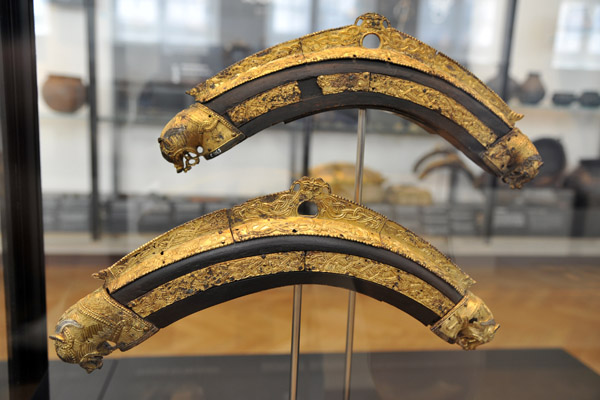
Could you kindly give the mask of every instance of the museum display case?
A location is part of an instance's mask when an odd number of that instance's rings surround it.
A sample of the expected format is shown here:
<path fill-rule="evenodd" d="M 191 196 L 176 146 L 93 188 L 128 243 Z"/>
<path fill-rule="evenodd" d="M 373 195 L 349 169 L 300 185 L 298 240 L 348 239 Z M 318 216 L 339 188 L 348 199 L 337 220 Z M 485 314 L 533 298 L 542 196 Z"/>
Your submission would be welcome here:
<path fill-rule="evenodd" d="M 0 281 L 0 398 L 180 399 L 185 398 L 361 399 L 596 398 L 600 395 L 600 320 L 595 310 L 600 304 L 600 100 L 600 3 L 596 0 L 554 0 L 547 2 L 429 0 L 303 1 L 264 0 L 39 0 L 4 4 L 2 12 L 21 16 L 17 25 L 2 18 L 2 80 L 18 83 L 4 86 L 2 103 L 3 213 L 3 274 Z M 463 303 L 471 306 L 453 332 L 435 323 Z M 362 201 L 355 202 L 357 147 L 362 150 Z M 452 343 L 485 342 L 495 339 L 468 353 Z M 354 313 L 349 312 L 349 292 L 356 292 Z M 380 228 L 398 225 L 396 237 Z M 363 148 L 358 140 L 361 123 L 366 136 Z M 364 214 L 378 227 L 360 225 Z M 28 22 L 35 34 L 25 43 Z M 341 221 L 333 216 L 344 203 Z M 193 271 L 192 264 L 212 267 Z"/>

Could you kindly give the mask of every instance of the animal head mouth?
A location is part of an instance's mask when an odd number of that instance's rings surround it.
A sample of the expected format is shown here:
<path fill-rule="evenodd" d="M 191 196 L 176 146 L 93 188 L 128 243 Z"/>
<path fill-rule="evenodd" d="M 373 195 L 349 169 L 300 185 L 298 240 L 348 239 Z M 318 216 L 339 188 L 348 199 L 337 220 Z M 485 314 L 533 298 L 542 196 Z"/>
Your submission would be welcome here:
<path fill-rule="evenodd" d="M 61 330 L 61 332 L 50 335 L 49 338 L 55 342 L 55 349 L 58 356 L 62 361 L 69 363 L 78 363 L 73 347 L 74 342 L 70 335 L 66 331 L 65 333 L 66 329 Z"/>
<path fill-rule="evenodd" d="M 203 154 L 203 150 L 201 146 L 202 135 L 193 130 L 189 125 L 189 122 L 181 115 L 185 110 L 176 115 L 164 128 L 158 140 L 163 158 L 174 165 L 178 173 L 181 172 L 187 172 L 194 165 L 199 164 L 199 157 Z"/>

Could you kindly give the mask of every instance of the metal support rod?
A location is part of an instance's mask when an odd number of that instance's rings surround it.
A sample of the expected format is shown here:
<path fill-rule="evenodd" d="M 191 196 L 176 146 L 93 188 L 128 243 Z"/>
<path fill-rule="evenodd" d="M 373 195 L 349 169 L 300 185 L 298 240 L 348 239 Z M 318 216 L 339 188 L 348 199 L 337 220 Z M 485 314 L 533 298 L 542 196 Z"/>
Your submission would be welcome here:
<path fill-rule="evenodd" d="M 290 400 L 297 400 L 299 357 L 300 343 L 301 321 L 302 285 L 294 285 L 293 313 L 292 330 L 291 357 L 290 388 Z M 310 141 L 314 126 L 314 117 L 310 116 L 304 119 L 302 142 L 302 161 L 301 176 L 309 176 Z M 318 0 L 311 0 L 311 32 L 316 31 Z M 292 172 L 295 173 L 295 149 L 291 148 L 294 156 Z"/>
<path fill-rule="evenodd" d="M 506 101 L 508 101 L 509 74 L 512 48 L 512 42 L 514 30 L 514 25 L 516 17 L 517 0 L 508 0 L 507 9 L 505 33 L 505 37 L 502 55 L 502 63 L 500 66 L 500 73 L 501 83 L 499 96 Z M 486 201 L 484 211 L 484 237 L 488 242 L 491 238 L 493 231 L 494 210 L 496 205 L 496 200 L 497 178 L 493 178 L 485 189 L 486 195 Z"/>
<path fill-rule="evenodd" d="M 86 5 L 87 38 L 88 46 L 88 78 L 87 97 L 89 108 L 90 149 L 91 191 L 89 217 L 91 234 L 94 241 L 100 239 L 100 208 L 99 193 L 98 170 L 98 118 L 96 88 L 96 56 L 95 13 L 95 0 L 87 0 Z"/>
<path fill-rule="evenodd" d="M 290 400 L 296 400 L 297 395 L 299 364 L 300 335 L 301 325 L 302 285 L 294 285 L 293 308 L 292 334 L 291 353 L 290 386 Z M 312 116 L 308 116 L 304 121 L 302 140 L 302 176 L 309 176 L 309 171 L 310 139 L 312 135 L 314 121 Z"/>
<path fill-rule="evenodd" d="M 290 156 L 289 160 L 290 174 L 290 183 L 294 182 L 298 178 L 297 153 L 297 136 L 294 132 L 290 132 Z"/>
<path fill-rule="evenodd" d="M 291 361 L 290 386 L 290 400 L 297 400 L 298 380 L 299 359 L 300 339 L 301 317 L 302 289 L 302 285 L 294 285 L 294 291 L 292 331 Z"/>
<path fill-rule="evenodd" d="M 348 300 L 348 309 L 346 337 L 345 360 L 344 383 L 344 390 L 343 395 L 344 400 L 348 400 L 350 397 L 351 372 L 354 334 L 356 299 L 356 292 L 350 290 Z M 361 203 L 362 199 L 362 187 L 364 163 L 365 142 L 366 122 L 366 109 L 359 109 L 358 116 L 357 141 L 357 152 L 355 168 L 355 194 L 354 199 L 356 203 Z"/>
<path fill-rule="evenodd" d="M 6 331 L 8 366 L 8 389 L 10 399 L 49 399 L 46 318 L 46 301 L 40 156 L 38 98 L 33 1 L 17 0 L 0 1 L 0 118 L 1 148 L 0 175 L 0 201 L 2 233 L 2 259 L 5 291 Z"/>
<path fill-rule="evenodd" d="M 302 176 L 309 176 L 310 154 L 310 147 L 311 139 L 314 128 L 314 116 L 309 116 L 304 119 L 302 142 Z"/>

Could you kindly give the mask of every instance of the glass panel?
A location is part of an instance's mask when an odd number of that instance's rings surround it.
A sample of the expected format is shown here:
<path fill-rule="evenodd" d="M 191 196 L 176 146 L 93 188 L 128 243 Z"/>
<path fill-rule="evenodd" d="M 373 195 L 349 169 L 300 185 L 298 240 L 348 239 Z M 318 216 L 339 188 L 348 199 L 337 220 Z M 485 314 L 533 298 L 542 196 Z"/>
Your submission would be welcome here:
<path fill-rule="evenodd" d="M 97 1 L 95 9 L 99 171 L 101 238 L 95 241 L 90 237 L 91 190 L 92 184 L 88 105 L 83 94 L 89 81 L 85 9 L 68 1 L 37 1 L 36 6 L 45 235 L 47 258 L 48 326 L 50 333 L 61 314 L 79 299 L 102 284 L 90 276 L 157 235 L 187 221 L 256 196 L 285 190 L 303 171 L 303 132 L 312 124 L 308 159 L 313 173 L 334 182 L 333 168 L 344 170 L 336 191 L 352 199 L 356 145 L 357 110 L 332 111 L 266 129 L 224 154 L 179 175 L 161 156 L 156 140 L 168 120 L 194 100 L 184 92 L 242 58 L 267 47 L 318 30 L 350 24 L 364 11 L 383 12 L 395 26 L 457 59 L 496 90 L 500 90 L 508 0 L 462 1 L 455 0 L 343 2 L 327 1 L 201 1 L 131 0 Z M 492 179 L 440 137 L 426 133 L 419 125 L 383 110 L 368 110 L 363 203 L 429 240 L 479 282 L 472 290 L 487 302 L 502 327 L 494 341 L 475 352 L 461 353 L 403 312 L 366 296 L 358 295 L 352 398 L 480 398 L 493 392 L 498 398 L 541 397 L 545 389 L 561 393 L 570 378 L 578 381 L 582 398 L 596 390 L 600 369 L 596 309 L 600 305 L 598 277 L 598 167 L 600 112 L 593 93 L 600 87 L 599 75 L 582 66 L 565 68 L 555 65 L 561 44 L 563 3 L 555 0 L 544 7 L 519 1 L 513 41 L 509 91 L 511 107 L 526 116 L 517 126 L 536 143 L 546 162 L 544 175 L 517 192 Z M 138 397 L 238 398 L 235 389 L 260 398 L 287 397 L 293 288 L 288 286 L 247 296 L 201 311 L 173 324 L 134 349 L 109 355 L 103 369 L 88 376 L 80 368 L 59 362 L 52 347 L 50 353 L 53 398 L 63 398 L 69 390 L 87 390 L 111 399 Z M 299 398 L 340 397 L 343 383 L 347 290 L 307 284 L 303 291 Z M 414 167 L 424 155 L 439 149 L 452 153 L 454 164 L 444 152 Z M 573 96 L 570 105 L 559 106 L 560 93 Z M 554 379 L 547 370 L 554 368 L 565 376 Z M 585 12 L 593 27 L 597 12 Z M 584 6 L 595 11 L 598 3 L 587 1 Z M 595 27 L 582 33 L 593 39 Z"/>

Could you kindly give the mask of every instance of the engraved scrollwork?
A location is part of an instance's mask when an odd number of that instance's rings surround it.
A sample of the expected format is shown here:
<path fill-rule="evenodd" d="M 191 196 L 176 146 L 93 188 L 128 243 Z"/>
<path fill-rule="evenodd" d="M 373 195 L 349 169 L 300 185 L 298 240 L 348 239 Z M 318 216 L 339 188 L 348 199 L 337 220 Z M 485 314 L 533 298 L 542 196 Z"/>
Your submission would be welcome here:
<path fill-rule="evenodd" d="M 163 308 L 194 295 L 212 288 L 250 278 L 280 273 L 301 271 L 330 273 L 349 276 L 374 283 L 403 294 L 430 309 L 440 316 L 444 315 L 454 307 L 454 303 L 436 289 L 419 278 L 404 271 L 381 263 L 360 257 L 342 254 L 312 251 L 307 253 L 301 252 L 277 253 L 242 258 L 217 264 L 191 272 L 164 284 L 129 302 L 128 306 L 141 316 L 145 317 Z"/>
<path fill-rule="evenodd" d="M 344 237 L 344 228 L 338 228 L 327 221 L 344 221 L 352 224 L 353 235 L 357 241 L 370 241 L 376 239 L 386 220 L 383 216 L 369 209 L 352 202 L 331 194 L 331 187 L 321 179 L 303 178 L 294 183 L 289 191 L 279 193 L 258 198 L 232 208 L 229 213 L 232 231 L 236 241 L 271 235 L 304 234 L 311 232 L 326 236 L 330 235 Z M 306 216 L 299 214 L 298 209 L 302 203 L 307 201 L 315 204 L 317 208 L 316 215 Z M 283 219 L 293 218 L 293 225 Z"/>
<path fill-rule="evenodd" d="M 150 272 L 163 266 L 176 258 L 186 254 L 192 254 L 200 249 L 208 250 L 227 245 L 233 243 L 226 212 L 225 210 L 219 210 L 188 222 L 161 235 L 128 254 L 110 267 L 100 272 L 94 276 L 104 280 L 109 289 L 113 290 L 136 279 L 142 274 Z M 136 265 L 135 274 L 131 268 Z"/>
<path fill-rule="evenodd" d="M 356 222 L 364 226 L 377 232 L 381 230 L 386 220 L 381 216 L 370 210 L 362 207 L 356 207 L 354 204 L 340 198 L 340 199 L 334 199 L 327 202 L 320 215 L 325 218 L 337 220 L 344 220 Z"/>
<path fill-rule="evenodd" d="M 164 284 L 129 302 L 128 306 L 138 314 L 145 317 L 167 306 L 201 292 L 229 283 L 251 278 L 279 273 L 300 271 L 304 270 L 304 252 L 289 252 L 287 253 L 277 253 L 248 257 L 224 262 L 194 271 Z"/>
<path fill-rule="evenodd" d="M 367 281 L 374 282 L 380 285 L 403 294 L 420 303 L 441 316 L 445 315 L 448 311 L 454 307 L 454 303 L 430 285 L 419 278 L 404 271 L 382 263 L 356 256 L 335 253 L 315 252 L 308 252 L 306 256 L 306 271 L 334 273 L 347 275 Z"/>
<path fill-rule="evenodd" d="M 268 112 L 281 107 L 299 102 L 301 97 L 301 92 L 297 82 L 290 83 L 276 87 L 249 99 L 234 107 L 230 108 L 227 112 L 234 125 L 239 126 L 255 118 Z"/>
<path fill-rule="evenodd" d="M 295 65 L 340 58 L 364 58 L 378 60 L 413 68 L 438 77 L 452 83 L 483 103 L 510 126 L 523 117 L 510 109 L 502 99 L 465 68 L 455 61 L 418 40 L 391 27 L 386 17 L 374 13 L 367 13 L 358 17 L 354 25 L 313 33 L 291 41 L 280 44 L 250 56 L 231 66 L 189 91 L 199 103 L 209 101 L 222 93 L 246 82 Z M 363 37 L 369 34 L 376 34 L 382 43 L 378 49 L 366 49 L 361 45 Z"/>
<path fill-rule="evenodd" d="M 256 238 L 289 235 L 309 235 L 341 238 L 387 249 L 413 260 L 447 281 L 463 295 L 473 281 L 446 257 L 426 242 L 404 228 L 372 210 L 332 194 L 329 185 L 321 179 L 304 177 L 294 182 L 289 190 L 253 199 L 227 210 L 221 210 L 189 222 L 160 236 L 126 256 L 100 274 L 110 292 L 114 291 L 133 281 L 174 261 L 208 250 Z M 318 210 L 316 215 L 300 215 L 297 208 L 305 201 L 315 202 Z"/>
<path fill-rule="evenodd" d="M 324 196 L 331 194 L 331 187 L 321 179 L 302 178 L 299 180 L 295 181 L 290 190 L 250 200 L 238 206 L 232 207 L 230 214 L 232 222 L 238 222 L 259 218 L 266 218 L 266 216 L 282 218 L 283 217 L 298 216 L 298 206 L 303 202 L 312 200 L 317 201 Z"/>
<path fill-rule="evenodd" d="M 131 253 L 97 276 L 105 279 L 105 284 L 67 310 L 60 319 L 52 336 L 58 356 L 67 362 L 78 363 L 89 372 L 102 366 L 102 358 L 117 349 L 124 351 L 142 342 L 171 321 L 153 319 L 167 307 L 197 294 L 225 285 L 244 281 L 247 285 L 255 279 L 283 274 L 288 278 L 306 277 L 311 272 L 328 284 L 332 282 L 330 274 L 337 274 L 371 283 L 402 294 L 423 306 L 433 313 L 426 324 L 435 323 L 436 315 L 441 318 L 432 328 L 437 335 L 466 349 L 471 349 L 492 339 L 497 327 L 488 308 L 466 289 L 473 283 L 472 279 L 432 246 L 409 231 L 366 208 L 332 194 L 329 185 L 321 179 L 303 178 L 293 183 L 289 190 L 249 201 L 237 207 L 236 214 L 229 210 L 220 210 L 171 230 Z M 386 250 L 385 257 L 353 255 L 351 250 L 337 253 L 333 247 L 309 249 L 303 247 L 317 242 L 310 238 L 292 238 L 300 247 L 289 248 L 276 246 L 266 250 L 260 243 L 235 244 L 266 236 L 295 235 L 336 238 L 328 243 L 341 243 L 345 246 L 355 246 L 357 242 L 373 247 L 373 254 Z M 305 201 L 314 202 L 318 208 L 317 214 L 303 215 L 297 208 Z M 404 259 L 388 265 L 380 261 L 387 256 Z M 438 277 L 422 271 L 418 274 L 409 273 L 414 268 L 424 268 Z M 245 248 L 246 257 L 234 252 L 233 248 Z M 225 247 L 205 257 L 204 252 Z M 411 259 L 415 264 L 402 264 Z M 241 258 L 230 258 L 233 253 Z M 256 291 L 265 287 L 258 285 Z"/>
<path fill-rule="evenodd" d="M 430 244 L 409 230 L 389 220 L 384 226 L 381 232 L 381 239 L 384 246 L 388 249 L 395 252 L 400 252 L 410 259 L 418 263 L 442 278 L 455 288 L 460 294 L 465 294 L 468 288 L 476 282 L 469 275 L 462 273 L 457 273 L 457 269 L 454 263 L 447 257 L 436 249 Z"/>
<path fill-rule="evenodd" d="M 385 29 L 391 26 L 390 21 L 386 17 L 376 13 L 365 13 L 356 18 L 354 25 L 358 26 L 362 26 L 366 28 L 379 29 Z"/>
<path fill-rule="evenodd" d="M 317 81 L 324 95 L 339 93 L 346 91 L 367 91 L 380 93 L 401 99 L 407 100 L 440 113 L 464 128 L 483 145 L 487 146 L 494 142 L 497 138 L 489 128 L 463 106 L 453 99 L 434 89 L 414 82 L 399 78 L 380 74 L 374 74 L 367 72 L 361 73 L 352 73 L 325 75 L 319 76 Z"/>

